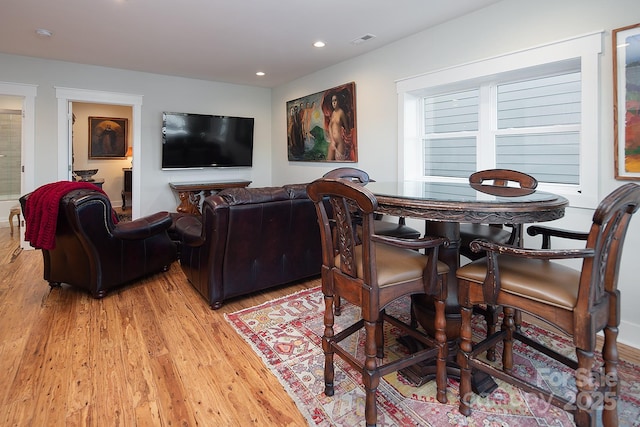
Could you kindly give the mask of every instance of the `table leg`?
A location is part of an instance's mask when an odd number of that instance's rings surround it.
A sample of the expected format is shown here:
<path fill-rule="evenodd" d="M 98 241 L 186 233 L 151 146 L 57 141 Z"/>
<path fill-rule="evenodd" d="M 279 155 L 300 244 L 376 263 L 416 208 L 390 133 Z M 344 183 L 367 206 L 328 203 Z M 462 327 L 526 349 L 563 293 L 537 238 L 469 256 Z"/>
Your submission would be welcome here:
<path fill-rule="evenodd" d="M 446 331 L 449 348 L 448 374 L 459 379 L 459 368 L 455 362 L 460 332 L 461 316 L 457 293 L 458 285 L 455 273 L 460 265 L 460 259 L 459 250 L 460 242 L 459 223 L 451 222 L 444 222 L 426 221 L 426 235 L 447 237 L 450 245 L 446 248 L 441 248 L 439 252 L 439 259 L 448 265 L 450 270 L 447 283 L 447 298 L 445 302 Z M 418 322 L 430 336 L 435 336 L 435 309 L 433 297 L 425 295 L 412 295 L 412 314 Z M 435 372 L 435 360 L 418 363 L 402 371 L 405 376 L 416 384 L 422 384 L 432 379 Z M 472 388 L 478 395 L 485 396 L 498 387 L 494 380 L 488 375 L 481 372 L 474 372 L 472 379 Z M 402 337 L 401 342 L 407 346 L 412 352 L 420 349 L 414 349 L 415 345 L 408 341 L 411 337 Z"/>
<path fill-rule="evenodd" d="M 447 297 L 445 303 L 445 313 L 447 322 L 446 333 L 449 340 L 457 339 L 459 336 L 459 332 L 461 321 L 460 309 L 457 292 L 458 287 L 457 280 L 455 273 L 460 265 L 460 257 L 459 253 L 460 241 L 460 230 L 459 223 L 453 222 L 444 222 L 426 221 L 425 235 L 446 237 L 449 241 L 449 246 L 444 248 L 440 248 L 439 255 L 439 260 L 445 263 L 449 268 L 449 273 L 447 277 Z M 414 302 L 418 303 L 427 318 L 424 323 L 429 323 L 431 329 L 435 318 L 435 311 L 433 307 L 434 303 L 432 298 L 423 295 L 414 297 Z M 423 323 L 420 324 L 425 327 Z"/>

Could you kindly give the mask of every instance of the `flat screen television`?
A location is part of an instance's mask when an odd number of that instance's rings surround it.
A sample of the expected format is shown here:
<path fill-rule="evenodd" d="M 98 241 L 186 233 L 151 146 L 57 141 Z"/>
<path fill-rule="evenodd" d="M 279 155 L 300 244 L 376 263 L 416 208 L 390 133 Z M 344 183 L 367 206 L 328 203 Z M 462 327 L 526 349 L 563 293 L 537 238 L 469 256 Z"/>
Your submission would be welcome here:
<path fill-rule="evenodd" d="M 254 118 L 167 112 L 163 112 L 162 135 L 162 169 L 218 167 L 247 167 L 252 166 Z"/>

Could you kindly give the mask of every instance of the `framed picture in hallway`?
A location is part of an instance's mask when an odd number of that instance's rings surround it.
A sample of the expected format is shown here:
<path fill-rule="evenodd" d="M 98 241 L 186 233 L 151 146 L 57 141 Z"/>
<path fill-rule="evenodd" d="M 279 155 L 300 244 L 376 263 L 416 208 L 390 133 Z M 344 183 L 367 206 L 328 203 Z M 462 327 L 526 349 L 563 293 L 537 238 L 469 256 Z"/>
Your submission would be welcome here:
<path fill-rule="evenodd" d="M 287 120 L 287 148 L 289 161 L 334 162 L 358 162 L 358 150 L 356 126 L 356 102 L 355 83 L 351 82 L 343 85 L 286 102 Z"/>
<path fill-rule="evenodd" d="M 127 138 L 128 130 L 128 119 L 124 118 L 94 117 L 89 117 L 89 127 L 88 131 L 89 139 L 89 159 L 122 159 L 126 158 L 126 154 L 128 142 Z"/>
<path fill-rule="evenodd" d="M 623 180 L 640 180 L 640 23 L 617 29 L 612 31 L 613 53 L 614 109 L 615 178 Z"/>

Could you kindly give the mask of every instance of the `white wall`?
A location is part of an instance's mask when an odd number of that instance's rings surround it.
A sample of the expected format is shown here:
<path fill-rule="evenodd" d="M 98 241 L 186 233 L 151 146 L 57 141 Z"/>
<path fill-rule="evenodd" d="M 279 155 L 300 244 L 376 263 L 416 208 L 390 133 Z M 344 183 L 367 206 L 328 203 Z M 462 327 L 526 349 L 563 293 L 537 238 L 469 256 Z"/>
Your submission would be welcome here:
<path fill-rule="evenodd" d="M 247 179 L 253 181 L 253 185 L 269 185 L 271 181 L 271 115 L 270 90 L 261 88 L 151 74 L 10 55 L 0 54 L 0 81 L 37 85 L 36 110 L 36 120 L 35 187 L 58 179 L 57 102 L 55 88 L 60 87 L 141 95 L 143 99 L 141 124 L 142 128 L 140 159 L 142 167 L 138 175 L 141 183 L 140 216 L 162 210 L 175 211 L 178 201 L 167 183 L 174 181 L 237 179 Z M 254 168 L 211 169 L 190 171 L 161 171 L 161 115 L 163 111 L 188 112 L 255 117 Z"/>
<path fill-rule="evenodd" d="M 636 0 L 537 0 L 505 0 L 489 7 L 415 35 L 356 58 L 317 72 L 275 89 L 272 96 L 273 134 L 273 184 L 311 181 L 333 168 L 335 164 L 287 162 L 285 102 L 351 81 L 356 83 L 359 160 L 356 166 L 366 170 L 377 180 L 394 180 L 398 175 L 396 80 L 436 70 L 601 30 L 605 31 L 601 61 L 600 144 L 597 149 L 601 158 L 599 187 L 600 199 L 624 182 L 614 180 L 613 157 L 613 100 L 611 30 L 640 22 L 640 3 Z M 640 252 L 640 214 L 632 220 L 623 255 L 619 286 L 622 292 L 622 324 L 620 330 L 620 340 L 640 348 L 640 311 L 634 305 L 640 298 L 639 275 L 634 262 Z M 564 219 L 553 224 L 587 230 L 591 222 L 592 211 L 569 208 Z"/>

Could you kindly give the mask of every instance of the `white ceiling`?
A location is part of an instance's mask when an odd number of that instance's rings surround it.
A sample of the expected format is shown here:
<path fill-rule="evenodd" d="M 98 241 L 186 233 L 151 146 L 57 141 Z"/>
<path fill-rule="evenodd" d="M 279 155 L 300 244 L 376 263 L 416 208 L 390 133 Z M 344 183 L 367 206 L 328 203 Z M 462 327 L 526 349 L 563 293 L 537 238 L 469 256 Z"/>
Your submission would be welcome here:
<path fill-rule="evenodd" d="M 3 0 L 0 9 L 0 52 L 169 75 L 265 87 L 274 87 L 388 44 L 433 26 L 490 5 L 498 0 L 186 0 L 179 1 L 157 0 Z M 49 38 L 38 37 L 34 31 L 39 28 L 50 30 L 54 34 Z M 351 41 L 371 33 L 375 38 L 357 45 Z M 318 39 L 325 41 L 327 46 L 321 50 L 311 46 Z M 267 74 L 261 78 L 254 74 L 262 70 Z"/>

